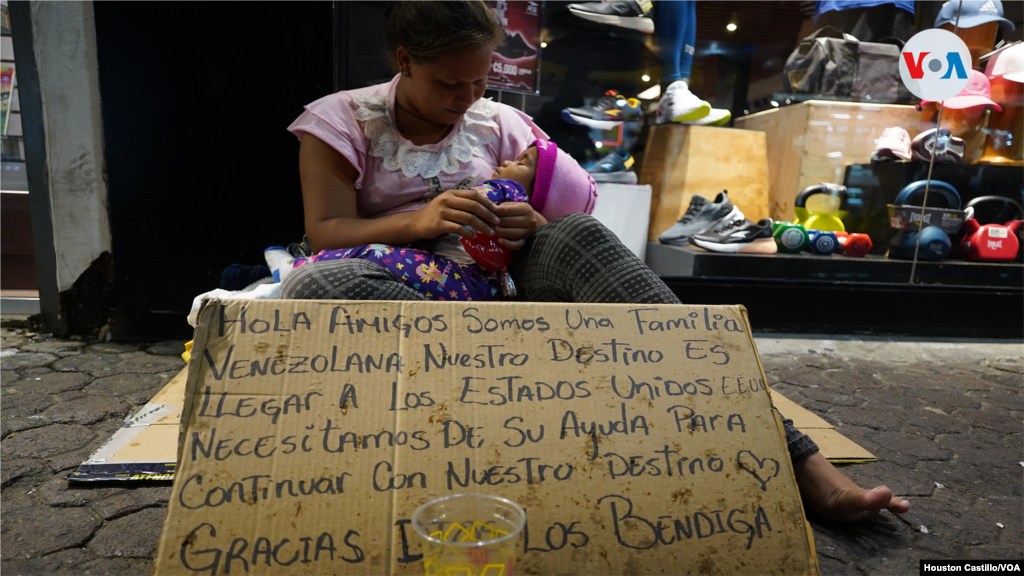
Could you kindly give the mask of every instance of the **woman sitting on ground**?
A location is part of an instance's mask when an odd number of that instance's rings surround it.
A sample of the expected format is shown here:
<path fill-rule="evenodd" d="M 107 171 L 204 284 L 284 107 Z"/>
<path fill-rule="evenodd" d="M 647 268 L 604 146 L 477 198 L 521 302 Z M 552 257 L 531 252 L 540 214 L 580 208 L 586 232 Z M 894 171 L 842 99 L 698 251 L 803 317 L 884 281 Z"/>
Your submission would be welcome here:
<path fill-rule="evenodd" d="M 528 116 L 510 107 L 483 99 L 493 49 L 504 40 L 504 33 L 483 1 L 457 2 L 396 2 L 386 11 L 385 32 L 389 54 L 398 73 L 390 83 L 329 95 L 309 105 L 289 129 L 300 138 L 300 171 L 307 238 L 314 252 L 375 244 L 422 249 L 442 235 L 453 234 L 468 238 L 493 231 L 501 244 L 517 253 L 508 268 L 522 301 L 596 303 L 681 304 L 669 288 L 609 230 L 585 213 L 577 212 L 549 221 L 528 202 L 505 202 L 497 206 L 470 188 L 492 176 L 494 167 L 516 159 L 534 140 L 547 138 Z M 883 509 L 902 514 L 911 506 L 884 486 L 864 491 L 831 465 L 810 439 L 784 420 L 788 445 L 800 490 L 807 503 L 826 519 L 845 523 L 874 517 Z M 367 259 L 345 258 L 309 262 L 291 271 L 281 289 L 282 298 L 303 299 L 409 300 L 426 298 L 387 269 Z"/>

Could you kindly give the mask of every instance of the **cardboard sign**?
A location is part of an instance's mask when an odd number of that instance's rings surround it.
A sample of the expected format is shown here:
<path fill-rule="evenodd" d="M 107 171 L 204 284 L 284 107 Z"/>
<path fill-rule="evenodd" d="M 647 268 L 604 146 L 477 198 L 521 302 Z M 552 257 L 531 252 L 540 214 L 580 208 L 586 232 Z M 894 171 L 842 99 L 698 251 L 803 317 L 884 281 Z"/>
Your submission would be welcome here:
<path fill-rule="evenodd" d="M 440 495 L 483 492 L 509 498 L 525 506 L 528 518 L 515 568 L 520 573 L 567 574 L 674 573 L 777 574 L 818 572 L 812 536 L 804 517 L 779 418 L 774 415 L 743 307 L 498 303 L 212 300 L 201 312 L 188 379 L 179 446 L 179 465 L 156 563 L 156 574 L 422 574 L 421 547 L 408 521 L 416 507 Z"/>

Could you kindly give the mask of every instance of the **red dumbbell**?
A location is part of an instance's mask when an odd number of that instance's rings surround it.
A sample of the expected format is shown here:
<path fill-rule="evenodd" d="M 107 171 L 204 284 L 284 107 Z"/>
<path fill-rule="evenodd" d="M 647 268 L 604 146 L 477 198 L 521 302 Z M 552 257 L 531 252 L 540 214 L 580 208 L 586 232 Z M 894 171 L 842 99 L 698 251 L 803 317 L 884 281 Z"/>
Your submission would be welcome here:
<path fill-rule="evenodd" d="M 856 257 L 863 257 L 872 249 L 873 245 L 869 235 L 862 233 L 848 233 L 846 239 L 840 239 L 841 244 L 840 251 L 847 256 Z"/>

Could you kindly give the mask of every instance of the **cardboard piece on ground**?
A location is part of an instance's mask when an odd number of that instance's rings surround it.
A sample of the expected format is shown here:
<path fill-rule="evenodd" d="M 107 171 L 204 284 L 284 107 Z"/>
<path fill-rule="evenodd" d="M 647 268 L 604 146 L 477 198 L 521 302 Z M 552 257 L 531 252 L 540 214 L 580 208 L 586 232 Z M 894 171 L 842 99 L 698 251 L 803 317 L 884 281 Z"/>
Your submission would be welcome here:
<path fill-rule="evenodd" d="M 865 463 L 877 461 L 877 457 L 853 441 L 847 438 L 835 430 L 833 426 L 820 417 L 785 397 L 776 390 L 770 390 L 773 403 L 786 418 L 793 420 L 794 426 L 814 440 L 823 456 L 833 463 Z"/>
<path fill-rule="evenodd" d="M 208 573 L 325 574 L 424 574 L 418 540 L 408 520 L 416 508 L 432 498 L 453 493 L 490 493 L 513 499 L 527 508 L 527 525 L 519 541 L 517 572 L 552 574 L 707 572 L 734 574 L 818 574 L 813 537 L 804 515 L 781 425 L 772 408 L 744 309 L 738 306 L 577 305 L 422 302 L 274 301 L 212 300 L 200 313 L 182 420 L 177 474 L 156 560 L 156 574 Z"/>
<path fill-rule="evenodd" d="M 71 481 L 167 481 L 173 479 L 176 466 L 176 456 L 180 422 L 184 400 L 188 368 L 186 367 L 176 376 L 141 409 L 126 419 L 126 425 L 116 433 L 73 472 L 65 477 Z"/>

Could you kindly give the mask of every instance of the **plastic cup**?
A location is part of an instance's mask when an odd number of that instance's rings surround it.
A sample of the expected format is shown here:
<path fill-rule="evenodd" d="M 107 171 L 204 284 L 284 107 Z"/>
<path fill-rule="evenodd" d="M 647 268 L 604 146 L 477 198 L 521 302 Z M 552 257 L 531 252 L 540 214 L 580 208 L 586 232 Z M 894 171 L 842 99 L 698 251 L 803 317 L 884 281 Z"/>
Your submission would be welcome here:
<path fill-rule="evenodd" d="M 411 523 L 423 543 L 423 559 L 426 576 L 512 576 L 519 535 L 525 525 L 526 517 L 524 509 L 513 501 L 495 496 L 480 494 L 458 494 L 431 500 L 417 509 L 412 516 Z"/>

